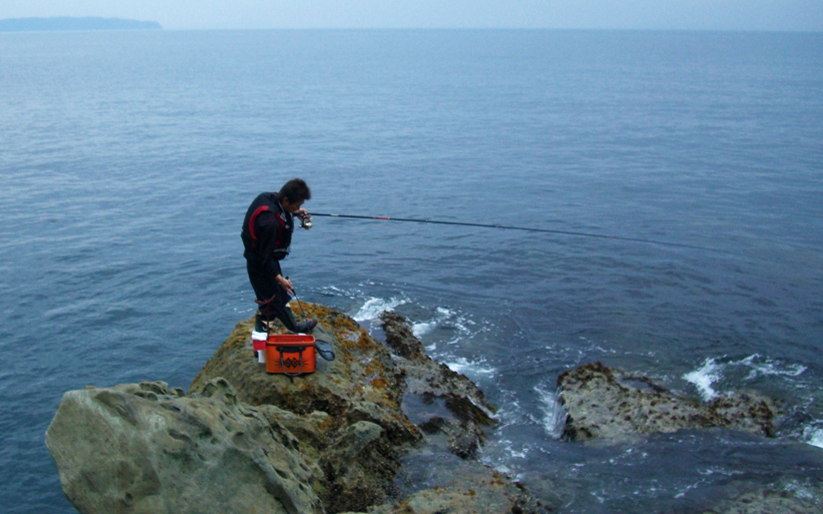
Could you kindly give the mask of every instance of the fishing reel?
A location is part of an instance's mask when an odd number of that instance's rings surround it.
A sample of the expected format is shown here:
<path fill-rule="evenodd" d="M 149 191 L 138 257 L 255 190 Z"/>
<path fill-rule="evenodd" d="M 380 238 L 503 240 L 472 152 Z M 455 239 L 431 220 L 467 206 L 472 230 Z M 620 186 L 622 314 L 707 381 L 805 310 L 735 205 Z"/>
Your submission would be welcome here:
<path fill-rule="evenodd" d="M 311 217 L 307 216 L 303 218 L 300 218 L 300 227 L 307 230 L 312 228 Z"/>

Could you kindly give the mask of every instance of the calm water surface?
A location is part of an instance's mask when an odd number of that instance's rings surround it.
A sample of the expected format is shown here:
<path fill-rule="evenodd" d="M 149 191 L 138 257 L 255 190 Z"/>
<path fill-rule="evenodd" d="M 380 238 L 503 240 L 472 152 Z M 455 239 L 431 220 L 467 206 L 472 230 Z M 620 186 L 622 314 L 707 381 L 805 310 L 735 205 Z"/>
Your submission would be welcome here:
<path fill-rule="evenodd" d="M 0 34 L 0 352 L 4 364 L 0 371 L 0 504 L 13 513 L 71 513 L 43 438 L 63 391 L 154 379 L 185 388 L 239 320 L 254 313 L 238 235 L 245 208 L 257 193 L 300 175 L 313 187 L 309 210 L 524 226 L 677 243 L 690 247 L 452 226 L 316 218 L 313 230 L 296 234 L 292 256 L 283 264 L 303 299 L 341 308 L 380 336 L 375 317 L 386 307 L 407 315 L 432 355 L 477 381 L 500 410 L 498 427 L 491 434 L 482 461 L 522 479 L 540 497 L 560 496 L 566 512 L 698 512 L 745 490 L 768 487 L 794 495 L 817 494 L 823 474 L 823 226 L 823 36 L 816 34 L 500 31 L 265 31 L 257 32 L 145 32 Z M 701 398 L 750 389 L 775 397 L 786 405 L 775 440 L 733 433 L 689 432 L 655 436 L 631 445 L 587 446 L 558 442 L 555 380 L 560 372 L 593 360 L 648 375 L 681 393 Z M 413 489 L 439 480 L 424 464 L 412 463 L 404 486 Z"/>

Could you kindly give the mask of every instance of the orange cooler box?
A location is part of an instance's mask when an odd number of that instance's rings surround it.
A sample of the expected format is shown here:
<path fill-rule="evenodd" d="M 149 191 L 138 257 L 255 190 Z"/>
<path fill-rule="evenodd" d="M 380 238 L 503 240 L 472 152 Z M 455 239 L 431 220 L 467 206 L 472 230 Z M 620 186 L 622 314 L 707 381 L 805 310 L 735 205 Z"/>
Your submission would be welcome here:
<path fill-rule="evenodd" d="M 314 335 L 294 334 L 270 334 L 266 344 L 266 372 L 271 373 L 279 373 L 294 376 L 307 373 L 313 373 L 315 369 L 315 339 Z"/>

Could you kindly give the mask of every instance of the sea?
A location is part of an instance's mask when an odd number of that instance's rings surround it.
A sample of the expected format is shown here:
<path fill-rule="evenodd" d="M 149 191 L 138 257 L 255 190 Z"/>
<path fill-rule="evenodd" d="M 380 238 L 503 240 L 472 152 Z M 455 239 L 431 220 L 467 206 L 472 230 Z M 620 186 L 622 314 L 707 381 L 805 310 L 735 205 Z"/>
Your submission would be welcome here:
<path fill-rule="evenodd" d="M 237 323 L 255 314 L 239 236 L 245 210 L 256 195 L 301 176 L 312 188 L 309 212 L 428 221 L 422 222 L 315 216 L 311 230 L 296 229 L 291 254 L 282 264 L 301 300 L 337 307 L 380 339 L 379 313 L 390 308 L 406 317 L 431 356 L 475 381 L 498 410 L 479 459 L 567 513 L 702 512 L 747 492 L 766 491 L 823 506 L 823 72 L 823 33 L 761 32 L 490 30 L 276 30 L 0 33 L 0 388 L 0 511 L 15 513 L 72 513 L 43 437 L 65 391 L 158 379 L 185 390 Z M 557 376 L 565 371 L 593 361 L 649 377 L 679 394 L 702 401 L 733 393 L 757 392 L 781 403 L 775 438 L 714 429 L 658 434 L 623 443 L 571 443 L 560 440 L 565 413 L 558 402 Z M 436 475 L 425 475 L 413 487 L 437 486 Z M 540 229 L 529 231 L 467 224 Z"/>

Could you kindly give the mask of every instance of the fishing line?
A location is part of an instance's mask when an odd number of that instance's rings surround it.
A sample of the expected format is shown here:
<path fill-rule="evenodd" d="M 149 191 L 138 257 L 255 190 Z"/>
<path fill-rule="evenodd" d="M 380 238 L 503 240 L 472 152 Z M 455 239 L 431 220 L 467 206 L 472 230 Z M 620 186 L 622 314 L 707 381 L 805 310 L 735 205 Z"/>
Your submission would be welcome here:
<path fill-rule="evenodd" d="M 451 221 L 430 219 L 402 218 L 382 216 L 355 215 L 327 213 L 310 213 L 310 216 L 341 218 L 366 220 L 389 221 L 421 223 L 484 228 L 511 230 L 579 237 L 596 238 L 601 239 L 659 245 L 664 246 L 685 248 L 722 253 L 729 253 L 722 250 L 694 245 L 641 238 L 637 238 L 595 233 L 539 228 L 492 224 L 487 224 Z"/>

